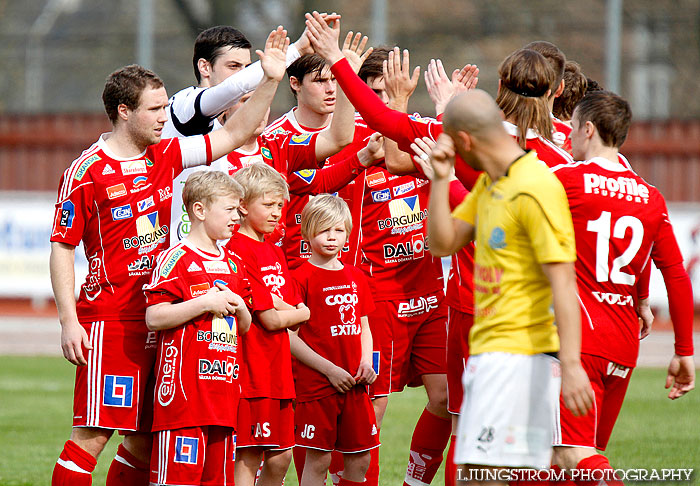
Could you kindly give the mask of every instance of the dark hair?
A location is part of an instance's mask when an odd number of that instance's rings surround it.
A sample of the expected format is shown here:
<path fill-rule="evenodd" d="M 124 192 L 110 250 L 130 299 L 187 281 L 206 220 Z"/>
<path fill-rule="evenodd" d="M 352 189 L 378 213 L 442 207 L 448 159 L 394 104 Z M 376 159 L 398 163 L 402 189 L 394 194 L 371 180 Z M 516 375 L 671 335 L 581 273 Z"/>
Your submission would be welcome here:
<path fill-rule="evenodd" d="M 225 48 L 231 48 L 250 49 L 252 45 L 242 32 L 230 26 L 215 26 L 201 32 L 197 37 L 194 44 L 193 65 L 195 75 L 199 84 L 201 77 L 198 66 L 198 59 L 204 59 L 212 65 L 222 53 Z"/>
<path fill-rule="evenodd" d="M 392 50 L 392 48 L 385 46 L 380 46 L 382 47 L 375 48 L 363 63 L 357 75 L 366 83 L 371 78 L 375 78 L 383 76 L 383 61 L 388 60 L 389 54 Z"/>
<path fill-rule="evenodd" d="M 323 70 L 327 67 L 327 63 L 325 59 L 317 54 L 305 54 L 288 66 L 286 71 L 289 78 L 294 77 L 302 84 L 305 75 L 310 74 L 314 74 L 316 79 L 321 76 Z M 297 93 L 290 87 L 291 90 L 296 100 Z"/>
<path fill-rule="evenodd" d="M 522 48 L 526 49 L 530 49 L 539 53 L 546 58 L 552 67 L 556 76 L 553 84 L 550 88 L 552 91 L 551 95 L 553 95 L 558 88 L 565 73 L 566 57 L 565 55 L 557 46 L 550 42 L 546 41 L 533 41 Z"/>
<path fill-rule="evenodd" d="M 576 107 L 575 116 L 581 126 L 589 120 L 595 126 L 602 141 L 606 146 L 619 148 L 624 142 L 627 136 L 631 122 L 632 114 L 629 104 L 626 100 L 612 92 L 602 90 L 586 94 Z"/>
<path fill-rule="evenodd" d="M 551 66 L 543 56 L 534 50 L 526 49 L 520 49 L 509 55 L 500 65 L 499 70 L 500 88 L 497 95 L 496 102 L 503 112 L 506 119 L 510 120 L 517 126 L 519 134 L 518 140 L 521 147 L 525 148 L 528 129 L 532 128 L 541 136 L 552 141 L 552 122 L 546 95 L 551 88 L 555 74 Z"/>
<path fill-rule="evenodd" d="M 587 83 L 586 94 L 591 93 L 589 92 L 601 91 L 605 90 L 597 81 L 591 78 L 587 77 L 586 79 Z"/>
<path fill-rule="evenodd" d="M 136 64 L 123 67 L 108 76 L 103 91 L 102 98 L 107 115 L 112 123 L 116 123 L 118 116 L 118 106 L 123 104 L 132 111 L 138 108 L 141 94 L 147 87 L 156 88 L 164 87 L 163 81 L 153 72 Z"/>
<path fill-rule="evenodd" d="M 553 114 L 558 118 L 564 121 L 570 120 L 574 109 L 576 105 L 583 97 L 587 91 L 587 80 L 585 76 L 581 71 L 577 62 L 567 60 L 564 76 L 565 87 L 561 95 L 554 99 L 553 108 Z"/>

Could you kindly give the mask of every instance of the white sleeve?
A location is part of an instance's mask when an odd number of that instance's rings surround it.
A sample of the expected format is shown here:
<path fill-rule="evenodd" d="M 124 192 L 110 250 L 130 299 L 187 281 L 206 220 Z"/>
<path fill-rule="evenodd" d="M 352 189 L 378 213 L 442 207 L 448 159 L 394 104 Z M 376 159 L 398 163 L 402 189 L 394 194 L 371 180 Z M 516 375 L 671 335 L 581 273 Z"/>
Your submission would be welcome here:
<path fill-rule="evenodd" d="M 204 116 L 213 117 L 221 113 L 236 103 L 246 94 L 254 90 L 261 81 L 264 75 L 260 61 L 257 61 L 238 72 L 230 76 L 218 85 L 205 89 L 201 96 L 200 103 L 201 112 Z M 287 67 L 301 56 L 296 48 L 293 44 L 288 47 L 286 57 Z"/>
<path fill-rule="evenodd" d="M 185 169 L 205 164 L 207 163 L 207 142 L 204 135 L 195 136 L 180 138 L 179 141 L 183 168 Z"/>

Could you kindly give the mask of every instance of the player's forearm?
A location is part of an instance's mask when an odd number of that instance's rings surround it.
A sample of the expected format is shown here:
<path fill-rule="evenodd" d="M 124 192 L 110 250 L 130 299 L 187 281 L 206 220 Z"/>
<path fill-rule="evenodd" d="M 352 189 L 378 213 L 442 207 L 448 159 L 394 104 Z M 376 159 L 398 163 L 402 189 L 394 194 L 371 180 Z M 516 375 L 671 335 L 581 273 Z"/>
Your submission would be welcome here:
<path fill-rule="evenodd" d="M 387 169 L 391 174 L 398 175 L 416 174 L 417 170 L 409 154 L 400 150 L 397 143 L 393 140 L 385 138 L 384 144 L 385 158 L 385 164 Z"/>
<path fill-rule="evenodd" d="M 308 194 L 334 193 L 345 187 L 348 183 L 355 179 L 357 176 L 365 171 L 366 167 L 360 159 L 366 148 L 357 153 L 335 164 L 318 169 L 316 176 L 312 182 L 308 187 Z"/>
<path fill-rule="evenodd" d="M 427 222 L 429 246 L 432 255 L 438 257 L 448 256 L 456 252 L 456 233 L 449 205 L 449 179 L 445 178 L 443 179 L 437 179 L 432 182 L 429 201 Z"/>
<path fill-rule="evenodd" d="M 290 310 L 281 310 L 269 309 L 258 312 L 258 317 L 263 327 L 269 331 L 275 331 L 292 327 L 308 320 L 309 316 L 308 308 L 296 309 Z"/>
<path fill-rule="evenodd" d="M 331 362 L 317 353 L 312 349 L 298 336 L 297 332 L 289 331 L 291 354 L 299 361 L 322 374 L 327 375 L 335 365 Z"/>
<path fill-rule="evenodd" d="M 367 363 L 371 366 L 372 362 L 373 348 L 373 339 L 367 316 L 361 316 L 361 361 Z"/>
<path fill-rule="evenodd" d="M 563 367 L 580 365 L 581 333 L 581 322 L 577 290 L 575 268 L 573 263 L 562 262 L 560 263 L 551 263 L 543 265 L 546 274 L 549 278 L 552 290 L 554 311 L 557 331 L 559 335 L 560 344 L 559 359 Z"/>
<path fill-rule="evenodd" d="M 50 267 L 50 276 L 55 300 L 61 325 L 68 323 L 77 322 L 77 317 L 75 295 L 75 273 L 74 269 L 75 247 L 59 242 L 51 242 Z"/>
<path fill-rule="evenodd" d="M 208 311 L 203 299 L 203 296 L 193 299 L 176 303 L 160 303 L 147 307 L 145 319 L 148 328 L 155 331 L 175 328 L 203 314 Z"/>
<path fill-rule="evenodd" d="M 355 114 L 354 108 L 340 87 L 336 92 L 336 106 L 330 124 L 329 129 L 324 131 L 319 135 L 316 145 L 316 157 L 317 161 L 322 161 L 341 150 L 353 141 L 355 126 L 354 114 Z"/>
<path fill-rule="evenodd" d="M 236 314 L 238 326 L 238 332 L 241 334 L 246 334 L 249 330 L 251 326 L 252 321 L 252 317 L 247 307 L 243 306 L 237 310 Z"/>

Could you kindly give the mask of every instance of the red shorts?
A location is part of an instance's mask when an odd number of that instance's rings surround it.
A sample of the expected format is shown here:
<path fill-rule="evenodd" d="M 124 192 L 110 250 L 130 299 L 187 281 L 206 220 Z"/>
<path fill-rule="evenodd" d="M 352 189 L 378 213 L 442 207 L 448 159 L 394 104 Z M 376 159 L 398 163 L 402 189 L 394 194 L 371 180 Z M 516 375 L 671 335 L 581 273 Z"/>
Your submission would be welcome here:
<path fill-rule="evenodd" d="M 366 451 L 380 446 L 379 437 L 374 411 L 369 397 L 364 386 L 356 386 L 344 394 L 338 393 L 315 400 L 303 402 L 297 402 L 295 412 L 296 445 L 304 447 L 326 451 L 336 450 L 343 453 L 354 453 Z"/>
<path fill-rule="evenodd" d="M 469 354 L 469 347 L 468 340 L 470 330 L 473 324 L 473 314 L 465 313 L 450 307 L 448 311 L 447 352 L 447 375 L 448 397 L 448 411 L 453 414 L 459 414 L 462 402 L 463 394 L 462 377 Z"/>
<path fill-rule="evenodd" d="M 150 469 L 150 483 L 157 485 L 184 485 L 223 486 L 234 485 L 234 472 L 236 445 L 236 436 L 233 428 L 218 426 L 202 426 L 161 431 L 154 433 Z"/>
<path fill-rule="evenodd" d="M 294 446 L 294 412 L 291 399 L 253 398 L 240 398 L 237 421 L 238 425 L 237 447 L 262 447 L 281 450 L 288 449 Z"/>
<path fill-rule="evenodd" d="M 152 412 L 152 393 L 148 399 L 147 384 L 152 374 L 156 353 L 157 338 L 155 331 L 149 331 L 143 321 L 98 321 L 90 323 L 81 323 L 87 332 L 92 350 L 82 349 L 88 365 L 76 367 L 73 413 L 73 427 L 92 427 L 150 432 Z"/>
<path fill-rule="evenodd" d="M 586 416 L 576 417 L 565 407 L 561 399 L 559 405 L 559 422 L 556 427 L 554 445 L 589 447 L 605 450 L 622 405 L 633 369 L 616 364 L 607 359 L 582 353 L 581 357 L 582 365 L 588 375 L 595 397 L 593 408 Z"/>
<path fill-rule="evenodd" d="M 444 374 L 446 370 L 446 339 L 447 307 L 443 305 L 444 293 L 440 291 L 424 297 L 418 297 L 405 300 L 375 302 L 376 308 L 368 317 L 373 339 L 375 354 L 379 354 L 378 376 L 371 388 L 371 396 L 386 396 L 393 392 L 400 392 L 407 386 L 422 386 L 420 377 L 425 374 Z"/>

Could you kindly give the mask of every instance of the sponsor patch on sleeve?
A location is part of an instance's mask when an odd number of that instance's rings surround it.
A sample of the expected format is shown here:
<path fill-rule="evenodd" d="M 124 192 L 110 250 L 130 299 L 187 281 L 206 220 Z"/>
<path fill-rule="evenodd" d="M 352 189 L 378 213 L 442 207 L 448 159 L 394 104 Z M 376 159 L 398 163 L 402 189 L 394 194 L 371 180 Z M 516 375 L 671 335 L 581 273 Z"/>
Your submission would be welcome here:
<path fill-rule="evenodd" d="M 298 176 L 298 177 L 305 181 L 309 185 L 313 180 L 315 178 L 316 172 L 315 170 L 305 169 L 294 173 Z"/>
<path fill-rule="evenodd" d="M 186 251 L 182 249 L 178 249 L 170 254 L 170 255 L 162 266 L 160 271 L 160 275 L 165 278 L 169 276 L 175 266 L 177 262 L 181 257 L 185 255 Z"/>

